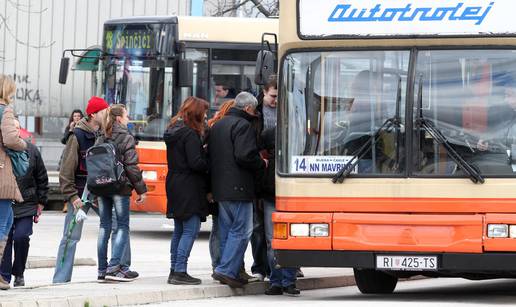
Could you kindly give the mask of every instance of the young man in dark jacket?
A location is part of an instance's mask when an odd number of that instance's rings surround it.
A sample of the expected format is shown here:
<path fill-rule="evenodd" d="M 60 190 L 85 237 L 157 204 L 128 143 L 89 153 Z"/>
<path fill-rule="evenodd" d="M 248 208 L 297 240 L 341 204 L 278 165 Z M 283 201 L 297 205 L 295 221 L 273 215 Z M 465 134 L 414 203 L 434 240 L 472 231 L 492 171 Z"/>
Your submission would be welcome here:
<path fill-rule="evenodd" d="M 81 199 L 85 186 L 87 174 L 85 159 L 86 151 L 95 144 L 96 139 L 99 135 L 99 128 L 101 127 L 106 111 L 109 106 L 104 99 L 97 97 L 92 97 L 89 101 L 86 110 L 87 117 L 80 120 L 76 125 L 72 134 L 68 139 L 66 146 L 63 153 L 59 175 L 60 187 L 63 194 L 67 202 L 68 210 L 65 220 L 63 234 L 59 247 L 58 252 L 53 280 L 53 283 L 60 283 L 71 282 L 76 246 L 80 240 L 82 233 L 82 223 L 77 223 L 70 233 L 70 226 L 75 218 L 75 212 L 83 206 Z M 127 271 L 130 264 L 130 248 L 128 248 L 124 256 L 125 269 Z M 102 274 L 98 274 L 99 281 L 103 281 L 106 277 Z M 133 276 L 139 276 L 136 272 L 128 271 Z M 98 213 L 98 209 L 93 207 L 94 210 Z M 115 232 L 116 227 L 113 226 Z"/>
<path fill-rule="evenodd" d="M 252 124 L 257 104 L 256 98 L 251 93 L 241 92 L 235 99 L 235 104 L 221 120 L 214 124 L 210 132 L 208 148 L 209 152 L 213 199 L 219 203 L 219 213 L 218 217 L 219 229 L 219 236 L 221 243 L 221 259 L 213 274 L 213 278 L 232 287 L 242 287 L 245 282 L 238 277 L 239 272 L 253 227 L 253 201 L 256 197 L 255 192 L 255 172 L 265 169 L 266 163 L 259 155 L 257 144 L 256 132 Z"/>
<path fill-rule="evenodd" d="M 48 185 L 48 178 L 46 169 L 40 153 L 35 145 L 27 141 L 27 151 L 30 158 L 27 172 L 24 177 L 17 178 L 17 183 L 24 200 L 22 203 L 15 203 L 12 208 L 14 215 L 14 221 L 10 232 L 8 238 L 4 254 L 1 263 L 0 270 L 2 278 L 9 283 L 11 280 L 11 275 L 15 276 L 14 287 L 25 286 L 24 275 L 29 249 L 30 236 L 33 232 L 33 222 L 37 223 L 44 207 L 47 203 Z M 12 252 L 14 244 L 14 263 L 12 260 Z M 19 122 L 16 121 L 17 126 L 19 129 Z"/>

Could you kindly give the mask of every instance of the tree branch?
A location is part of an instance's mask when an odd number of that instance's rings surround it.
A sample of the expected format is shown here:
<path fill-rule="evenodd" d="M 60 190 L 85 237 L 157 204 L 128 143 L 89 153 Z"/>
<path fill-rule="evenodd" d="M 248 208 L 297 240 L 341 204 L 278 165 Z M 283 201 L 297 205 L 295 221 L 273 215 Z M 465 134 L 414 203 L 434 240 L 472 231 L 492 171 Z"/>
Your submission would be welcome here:
<path fill-rule="evenodd" d="M 264 1 L 260 0 L 250 0 L 261 13 L 267 17 L 270 17 L 271 15 L 271 11 L 270 11 L 263 6 L 262 3 Z"/>
<path fill-rule="evenodd" d="M 223 16 L 223 15 L 232 11 L 236 11 L 237 10 L 244 5 L 253 0 L 246 0 L 236 5 L 231 7 L 227 9 L 217 12 L 216 16 Z"/>

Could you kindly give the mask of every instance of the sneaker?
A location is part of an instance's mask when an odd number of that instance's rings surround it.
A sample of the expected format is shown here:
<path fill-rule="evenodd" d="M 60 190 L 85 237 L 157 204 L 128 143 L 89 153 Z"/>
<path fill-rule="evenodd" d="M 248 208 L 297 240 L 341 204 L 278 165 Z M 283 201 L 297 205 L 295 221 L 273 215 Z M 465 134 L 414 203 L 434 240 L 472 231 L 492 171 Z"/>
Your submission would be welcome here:
<path fill-rule="evenodd" d="M 23 275 L 21 276 L 15 276 L 15 281 L 14 279 L 13 286 L 16 287 L 21 287 L 25 286 L 24 276 Z"/>
<path fill-rule="evenodd" d="M 288 295 L 295 296 L 299 295 L 300 294 L 300 290 L 297 288 L 296 288 L 295 284 L 293 284 L 286 287 L 283 287 L 283 292 Z"/>
<path fill-rule="evenodd" d="M 298 278 L 302 278 L 304 277 L 304 273 L 302 272 L 300 268 L 298 268 L 296 272 L 296 277 Z"/>
<path fill-rule="evenodd" d="M 168 277 L 167 283 L 172 284 L 172 281 L 171 281 L 173 278 L 175 273 L 174 270 L 171 269 Z"/>
<path fill-rule="evenodd" d="M 124 274 L 129 278 L 133 279 L 133 280 L 138 278 L 139 277 L 139 273 L 135 271 L 127 270 L 129 271 L 125 271 Z"/>
<path fill-rule="evenodd" d="M 274 286 L 270 286 L 264 293 L 266 295 L 282 295 L 283 293 L 283 288 L 281 286 L 277 286 L 273 285 Z"/>
<path fill-rule="evenodd" d="M 244 280 L 232 278 L 228 276 L 215 272 L 214 272 L 212 276 L 213 278 L 223 284 L 226 284 L 233 288 L 241 288 L 243 287 L 245 283 L 242 281 Z"/>
<path fill-rule="evenodd" d="M 106 281 L 106 277 L 105 279 L 106 275 L 104 274 L 98 274 L 97 281 L 99 283 L 105 283 Z"/>
<path fill-rule="evenodd" d="M 174 272 L 172 276 L 168 281 L 170 284 L 179 285 L 196 285 L 201 284 L 201 279 L 195 278 L 191 276 L 185 272 Z"/>
<path fill-rule="evenodd" d="M 260 273 L 256 273 L 252 275 L 253 279 L 256 279 L 258 281 L 263 282 L 265 278 L 266 277 L 262 274 Z M 249 282 L 251 282 L 250 279 Z"/>
<path fill-rule="evenodd" d="M 6 281 L 5 281 L 3 277 L 0 276 L 0 290 L 6 290 L 10 289 L 10 284 Z"/>
<path fill-rule="evenodd" d="M 129 278 L 125 273 L 118 269 L 118 270 L 111 272 L 106 273 L 105 280 L 115 281 L 128 282 L 132 281 L 135 279 L 133 278 Z"/>
<path fill-rule="evenodd" d="M 246 280 L 250 282 L 252 281 L 249 281 L 254 279 L 252 275 L 251 277 L 245 270 L 245 268 L 241 268 L 240 272 L 239 270 L 239 275 L 238 277 L 243 280 Z"/>

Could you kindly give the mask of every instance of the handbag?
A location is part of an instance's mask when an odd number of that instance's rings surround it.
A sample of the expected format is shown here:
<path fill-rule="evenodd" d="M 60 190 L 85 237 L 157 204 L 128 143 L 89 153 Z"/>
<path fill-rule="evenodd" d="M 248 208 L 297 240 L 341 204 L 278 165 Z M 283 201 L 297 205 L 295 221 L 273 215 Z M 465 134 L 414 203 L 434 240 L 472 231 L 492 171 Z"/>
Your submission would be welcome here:
<path fill-rule="evenodd" d="M 27 151 L 17 151 L 9 149 L 4 147 L 6 153 L 9 157 L 11 161 L 13 172 L 15 177 L 19 178 L 23 177 L 27 173 L 29 166 L 30 159 L 29 155 Z M 2 119 L 5 107 L 5 105 L 0 105 L 0 124 Z"/>

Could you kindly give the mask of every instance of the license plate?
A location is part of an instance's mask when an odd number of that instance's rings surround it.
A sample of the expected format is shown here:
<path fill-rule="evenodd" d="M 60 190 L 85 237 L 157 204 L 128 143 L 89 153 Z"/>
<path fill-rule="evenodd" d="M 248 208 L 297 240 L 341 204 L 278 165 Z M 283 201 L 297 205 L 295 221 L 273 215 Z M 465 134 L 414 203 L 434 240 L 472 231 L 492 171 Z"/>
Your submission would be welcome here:
<path fill-rule="evenodd" d="M 430 270 L 434 270 L 434 271 L 438 269 L 437 256 L 413 256 L 391 255 L 376 255 L 376 265 L 377 269 L 392 270 L 417 271 Z"/>

